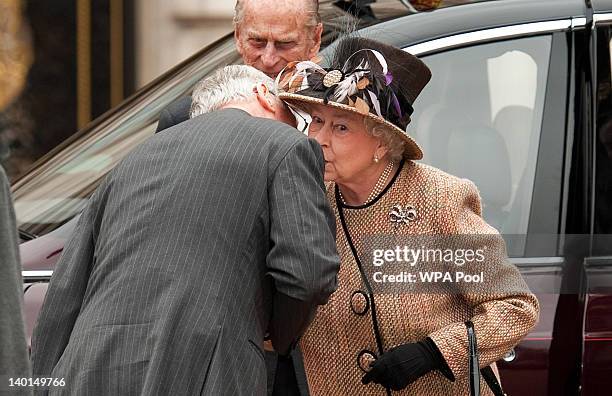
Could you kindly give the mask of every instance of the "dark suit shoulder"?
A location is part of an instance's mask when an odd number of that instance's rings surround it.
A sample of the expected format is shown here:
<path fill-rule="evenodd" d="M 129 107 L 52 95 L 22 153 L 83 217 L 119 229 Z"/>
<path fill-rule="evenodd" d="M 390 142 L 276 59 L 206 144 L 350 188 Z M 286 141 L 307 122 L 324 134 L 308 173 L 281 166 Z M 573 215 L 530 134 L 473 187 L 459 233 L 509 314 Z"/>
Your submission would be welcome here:
<path fill-rule="evenodd" d="M 252 167 L 267 168 L 269 176 L 290 150 L 300 142 L 307 146 L 309 139 L 294 128 L 275 120 L 254 117 L 242 110 L 233 108 L 227 108 L 198 116 L 170 128 L 166 132 L 153 136 L 133 151 L 128 157 L 135 158 L 145 157 L 150 158 L 161 156 L 179 156 L 183 162 L 191 158 L 198 163 L 203 156 L 210 158 L 216 158 L 221 155 L 226 161 L 232 158 L 247 158 Z M 172 162 L 169 158 L 166 162 Z"/>
<path fill-rule="evenodd" d="M 266 139 L 267 150 L 269 154 L 270 166 L 272 170 L 288 155 L 299 147 L 302 150 L 310 148 L 309 139 L 295 128 L 276 120 L 248 116 L 245 120 L 245 126 L 249 133 L 253 133 L 255 138 L 258 134 Z"/>
<path fill-rule="evenodd" d="M 229 112 L 230 116 L 235 117 L 241 121 L 245 127 L 257 132 L 262 133 L 270 134 L 273 140 L 282 141 L 289 140 L 287 141 L 295 142 L 307 139 L 307 137 L 296 129 L 282 122 L 272 119 L 255 117 L 242 110 L 229 108 L 212 113 L 210 114 L 217 114 L 222 117 L 228 117 L 225 112 Z"/>
<path fill-rule="evenodd" d="M 160 114 L 156 133 L 188 120 L 192 101 L 190 96 L 186 96 L 174 101 L 164 108 Z"/>
<path fill-rule="evenodd" d="M 231 134 L 243 134 L 248 135 L 254 146 L 264 145 L 275 151 L 279 151 L 285 153 L 293 146 L 299 142 L 309 140 L 306 136 L 298 131 L 294 128 L 277 120 L 255 117 L 242 110 L 233 108 L 227 108 L 199 116 L 184 124 L 187 128 L 188 125 L 197 129 L 202 128 L 206 130 L 210 130 L 212 126 L 216 126 L 215 130 L 222 130 L 224 126 L 231 126 Z"/>

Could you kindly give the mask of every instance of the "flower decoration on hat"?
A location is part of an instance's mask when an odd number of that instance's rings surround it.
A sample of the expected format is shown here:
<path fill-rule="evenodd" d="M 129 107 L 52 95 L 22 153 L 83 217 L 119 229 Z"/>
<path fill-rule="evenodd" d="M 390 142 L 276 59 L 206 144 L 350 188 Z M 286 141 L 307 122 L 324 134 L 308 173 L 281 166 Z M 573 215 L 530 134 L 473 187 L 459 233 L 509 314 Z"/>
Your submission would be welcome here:
<path fill-rule="evenodd" d="M 328 88 L 330 88 L 335 85 L 336 85 L 341 81 L 343 77 L 343 73 L 339 70 L 332 70 L 325 74 L 325 75 L 323 79 L 323 85 Z"/>

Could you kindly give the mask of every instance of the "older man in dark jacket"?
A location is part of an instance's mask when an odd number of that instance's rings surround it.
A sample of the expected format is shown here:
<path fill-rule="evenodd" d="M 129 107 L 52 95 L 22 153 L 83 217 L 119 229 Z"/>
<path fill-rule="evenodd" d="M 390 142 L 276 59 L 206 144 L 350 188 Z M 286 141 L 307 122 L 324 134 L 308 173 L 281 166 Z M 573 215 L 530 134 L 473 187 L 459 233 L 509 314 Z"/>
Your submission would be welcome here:
<path fill-rule="evenodd" d="M 237 0 L 234 19 L 236 46 L 245 64 L 250 65 L 260 70 L 273 79 L 289 62 L 310 59 L 316 56 L 320 47 L 323 28 L 318 10 L 318 0 L 285 0 L 280 8 L 278 2 L 274 0 Z M 158 132 L 189 119 L 189 112 L 191 104 L 191 97 L 187 96 L 179 99 L 169 105 L 161 112 L 157 128 Z"/>

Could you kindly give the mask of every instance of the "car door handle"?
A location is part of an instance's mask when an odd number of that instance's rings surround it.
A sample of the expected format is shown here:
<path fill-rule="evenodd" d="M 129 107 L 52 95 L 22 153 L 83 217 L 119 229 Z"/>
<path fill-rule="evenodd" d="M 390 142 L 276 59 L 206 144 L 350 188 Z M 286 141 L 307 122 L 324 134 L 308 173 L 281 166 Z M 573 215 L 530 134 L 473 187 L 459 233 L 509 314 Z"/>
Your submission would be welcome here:
<path fill-rule="evenodd" d="M 510 363 L 516 359 L 516 353 L 514 348 L 513 348 L 504 355 L 502 359 L 506 362 Z"/>

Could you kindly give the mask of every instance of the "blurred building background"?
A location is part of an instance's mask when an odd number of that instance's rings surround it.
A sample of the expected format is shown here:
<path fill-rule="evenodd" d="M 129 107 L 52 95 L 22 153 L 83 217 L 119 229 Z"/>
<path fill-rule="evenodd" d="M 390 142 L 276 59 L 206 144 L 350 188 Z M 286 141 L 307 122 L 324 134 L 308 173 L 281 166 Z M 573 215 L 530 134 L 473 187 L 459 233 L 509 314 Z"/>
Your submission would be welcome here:
<path fill-rule="evenodd" d="M 232 31 L 234 0 L 0 0 L 0 161 L 13 181 L 36 160 L 51 150 L 87 123 L 119 103 L 125 98 L 201 48 Z"/>

